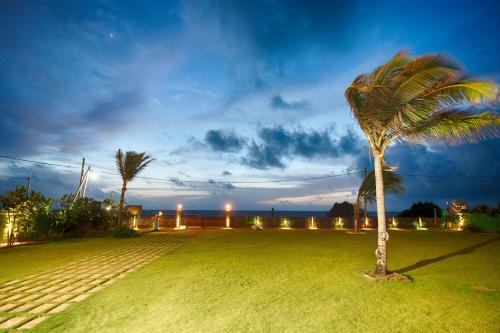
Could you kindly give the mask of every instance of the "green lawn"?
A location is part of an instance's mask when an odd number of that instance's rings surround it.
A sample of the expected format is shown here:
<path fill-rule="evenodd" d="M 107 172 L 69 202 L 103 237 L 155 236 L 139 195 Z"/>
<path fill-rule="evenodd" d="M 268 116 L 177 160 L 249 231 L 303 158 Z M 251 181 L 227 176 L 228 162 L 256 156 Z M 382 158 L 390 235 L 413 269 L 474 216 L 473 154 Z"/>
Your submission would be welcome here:
<path fill-rule="evenodd" d="M 246 230 L 214 230 L 202 231 L 179 247 L 81 302 L 41 323 L 33 331 L 46 332 L 285 332 L 498 332 L 500 328 L 500 237 L 495 235 L 430 231 L 392 231 L 389 243 L 389 263 L 392 270 L 405 269 L 414 278 L 414 282 L 376 282 L 365 279 L 360 272 L 374 267 L 375 232 L 362 236 L 327 230 L 268 230 L 261 232 Z M 83 239 L 0 251 L 1 281 L 52 267 L 58 264 L 136 240 Z"/>

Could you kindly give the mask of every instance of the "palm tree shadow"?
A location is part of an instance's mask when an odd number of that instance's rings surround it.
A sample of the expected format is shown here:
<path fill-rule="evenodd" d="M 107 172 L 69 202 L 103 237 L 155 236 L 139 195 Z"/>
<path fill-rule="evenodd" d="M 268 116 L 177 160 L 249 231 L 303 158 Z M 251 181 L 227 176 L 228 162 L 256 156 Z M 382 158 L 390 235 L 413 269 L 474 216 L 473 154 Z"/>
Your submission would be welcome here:
<path fill-rule="evenodd" d="M 479 248 L 495 242 L 500 241 L 500 237 L 496 237 L 491 239 L 490 239 L 471 246 L 466 248 L 455 251 L 444 255 L 429 259 L 422 260 L 415 263 L 409 266 L 394 271 L 392 272 L 401 273 L 407 272 L 429 265 L 453 257 L 461 255 L 469 254 L 473 252 Z"/>

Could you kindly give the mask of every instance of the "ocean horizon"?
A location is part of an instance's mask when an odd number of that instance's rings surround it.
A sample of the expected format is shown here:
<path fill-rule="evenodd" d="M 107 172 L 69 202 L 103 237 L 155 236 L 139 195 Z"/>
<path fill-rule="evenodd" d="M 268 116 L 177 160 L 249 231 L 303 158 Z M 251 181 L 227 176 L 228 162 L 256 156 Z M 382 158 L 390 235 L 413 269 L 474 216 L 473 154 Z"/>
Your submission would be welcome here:
<path fill-rule="evenodd" d="M 271 216 L 274 214 L 274 216 L 295 216 L 299 217 L 316 216 L 326 216 L 329 211 L 317 210 L 319 211 L 301 210 L 274 210 L 274 212 L 272 210 L 232 210 L 231 213 L 232 216 Z M 215 216 L 225 216 L 225 210 L 184 210 L 182 214 L 186 215 Z M 151 216 L 156 214 L 161 211 L 165 215 L 175 215 L 177 210 L 167 209 L 144 209 L 142 213 L 143 216 Z M 368 211 L 367 215 L 371 217 L 377 216 L 375 211 Z M 386 212 L 387 215 L 395 215 L 400 212 Z"/>

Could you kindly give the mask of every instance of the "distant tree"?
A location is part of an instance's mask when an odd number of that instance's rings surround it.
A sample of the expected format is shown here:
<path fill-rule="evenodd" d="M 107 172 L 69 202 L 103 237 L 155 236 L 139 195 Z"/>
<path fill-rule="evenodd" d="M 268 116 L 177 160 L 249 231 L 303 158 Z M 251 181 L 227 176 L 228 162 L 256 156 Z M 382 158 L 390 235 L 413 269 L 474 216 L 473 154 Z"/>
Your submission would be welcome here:
<path fill-rule="evenodd" d="M 438 205 L 434 203 L 429 201 L 422 202 L 418 201 L 420 202 L 414 203 L 412 204 L 410 208 L 402 211 L 399 215 L 401 217 L 433 217 L 434 215 L 434 210 L 436 210 L 436 213 L 439 217 L 441 210 Z"/>
<path fill-rule="evenodd" d="M 342 217 L 346 218 L 353 217 L 354 215 L 354 205 L 346 201 L 345 201 L 341 203 L 339 203 L 335 202 L 333 206 L 329 211 L 327 214 L 328 217 Z"/>
<path fill-rule="evenodd" d="M 139 153 L 132 151 L 128 151 L 124 154 L 120 148 L 117 152 L 115 157 L 116 161 L 116 165 L 122 179 L 122 186 L 119 206 L 118 217 L 118 224 L 122 224 L 122 218 L 124 213 L 125 193 L 127 188 L 127 184 L 135 178 L 140 172 L 146 168 L 146 166 L 154 160 L 151 156 L 146 154 L 145 152 Z"/>
<path fill-rule="evenodd" d="M 483 204 L 479 204 L 472 209 L 471 210 L 472 213 L 481 214 L 487 214 L 491 216 L 493 216 L 497 215 L 500 211 L 500 205 L 499 203 L 498 207 L 491 207 L 487 205 Z"/>

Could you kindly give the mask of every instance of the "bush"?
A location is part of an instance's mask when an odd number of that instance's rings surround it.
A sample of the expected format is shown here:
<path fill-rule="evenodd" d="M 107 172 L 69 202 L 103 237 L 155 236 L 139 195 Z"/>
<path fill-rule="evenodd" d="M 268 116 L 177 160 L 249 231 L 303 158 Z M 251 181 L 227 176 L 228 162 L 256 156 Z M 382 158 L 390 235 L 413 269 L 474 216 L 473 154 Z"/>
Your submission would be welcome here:
<path fill-rule="evenodd" d="M 117 226 L 113 231 L 113 237 L 118 238 L 127 238 L 138 237 L 139 235 L 140 234 L 136 231 L 126 226 Z"/>
<path fill-rule="evenodd" d="M 483 230 L 480 226 L 472 224 L 471 224 L 467 226 L 467 228 L 470 232 L 477 233 L 483 232 Z"/>

